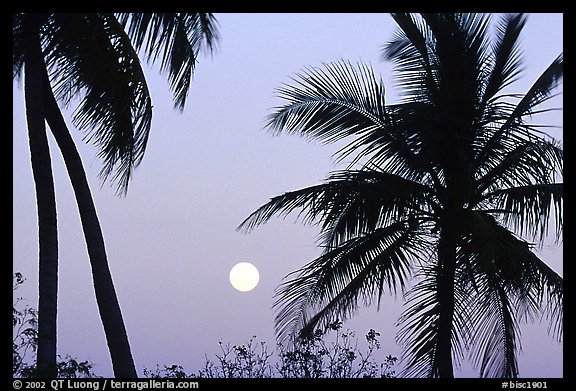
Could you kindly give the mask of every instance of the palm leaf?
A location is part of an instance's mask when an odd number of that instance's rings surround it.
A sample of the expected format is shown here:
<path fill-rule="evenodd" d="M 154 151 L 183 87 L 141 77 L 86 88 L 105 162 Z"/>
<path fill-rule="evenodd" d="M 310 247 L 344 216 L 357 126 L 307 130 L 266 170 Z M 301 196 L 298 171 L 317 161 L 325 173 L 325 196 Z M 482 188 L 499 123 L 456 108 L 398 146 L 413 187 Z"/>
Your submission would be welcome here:
<path fill-rule="evenodd" d="M 436 362 L 435 352 L 438 341 L 438 322 L 440 310 L 436 295 L 437 287 L 437 274 L 434 267 L 428 266 L 421 270 L 413 287 L 406 295 L 405 309 L 399 318 L 396 324 L 400 329 L 397 335 L 397 340 L 403 351 L 401 362 L 404 366 L 404 370 L 400 373 L 400 377 L 434 377 Z"/>
<path fill-rule="evenodd" d="M 560 276 L 532 252 L 526 256 L 524 272 L 524 279 L 535 281 L 530 287 L 530 294 L 539 305 L 538 307 L 539 311 L 533 311 L 533 308 L 526 306 L 519 307 L 523 310 L 521 314 L 524 318 L 531 319 L 534 313 L 540 312 L 549 322 L 548 332 L 560 342 L 563 336 L 563 278 Z"/>
<path fill-rule="evenodd" d="M 396 62 L 397 78 L 398 84 L 402 89 L 407 101 L 431 102 L 436 101 L 438 90 L 437 69 L 433 49 L 429 46 L 434 38 L 426 24 L 415 18 L 412 14 L 402 13 L 391 13 L 393 18 L 399 27 L 393 40 L 383 47 L 382 54 L 384 59 Z"/>
<path fill-rule="evenodd" d="M 338 172 L 329 177 L 328 181 L 341 182 L 343 186 L 337 197 L 331 197 L 328 206 L 319 205 L 324 211 L 322 218 L 322 242 L 327 248 L 331 248 L 346 240 L 402 220 L 409 220 L 415 229 L 417 225 L 425 225 L 426 221 L 431 220 L 433 209 L 439 207 L 430 196 L 432 188 L 376 169 L 366 169 L 359 171 L 344 171 Z"/>
<path fill-rule="evenodd" d="M 267 203 L 254 212 L 239 225 L 238 230 L 249 231 L 266 222 L 276 215 L 285 217 L 295 210 L 301 209 L 300 215 L 305 223 L 313 224 L 321 221 L 323 230 L 327 231 L 325 243 L 329 248 L 341 242 L 404 218 L 407 214 L 427 216 L 431 213 L 425 209 L 425 203 L 429 196 L 431 188 L 395 175 L 373 170 L 363 170 L 361 171 L 341 171 L 330 176 L 324 184 L 318 185 L 287 193 L 273 198 Z"/>
<path fill-rule="evenodd" d="M 490 66 L 489 75 L 483 95 L 483 101 L 487 102 L 494 97 L 505 87 L 514 81 L 521 71 L 521 64 L 520 53 L 518 44 L 520 35 L 526 23 L 526 17 L 522 14 L 507 14 L 501 20 L 496 29 L 496 39 L 493 45 L 492 54 L 489 61 Z"/>
<path fill-rule="evenodd" d="M 503 130 L 507 129 L 513 123 L 523 117 L 532 113 L 535 107 L 543 103 L 552 96 L 552 91 L 557 88 L 563 76 L 563 54 L 560 54 L 541 75 L 532 86 L 516 106 L 512 114 L 502 128 Z"/>
<path fill-rule="evenodd" d="M 440 309 L 436 299 L 436 281 L 433 273 L 426 273 L 414 287 L 406 294 L 406 308 L 396 323 L 401 326 L 397 336 L 397 341 L 403 349 L 402 363 L 405 369 L 400 373 L 400 377 L 433 377 L 435 362 L 435 353 L 438 337 L 437 328 Z"/>
<path fill-rule="evenodd" d="M 168 74 L 168 79 L 174 95 L 175 106 L 181 110 L 184 108 L 190 85 L 195 68 L 199 51 L 205 47 L 211 52 L 218 38 L 218 33 L 216 27 L 216 20 L 212 14 L 192 13 L 123 13 L 118 15 L 119 22 L 126 28 L 128 36 L 132 39 L 136 50 L 144 49 L 147 60 L 154 62 L 161 56 L 160 69 Z"/>
<path fill-rule="evenodd" d="M 368 66 L 360 64 L 355 68 L 349 62 L 341 61 L 336 63 L 326 64 L 324 71 L 318 68 L 308 68 L 294 79 L 295 85 L 278 89 L 278 96 L 288 102 L 269 117 L 267 125 L 272 131 L 279 132 L 284 130 L 290 133 L 297 133 L 306 137 L 328 143 L 339 141 L 347 137 L 365 134 L 374 130 L 385 128 L 388 120 L 385 108 L 384 87 Z"/>
<path fill-rule="evenodd" d="M 22 13 L 13 13 L 13 26 L 12 30 L 13 38 L 13 79 L 20 78 L 22 74 L 25 58 L 25 39 L 23 25 L 23 17 Z"/>
<path fill-rule="evenodd" d="M 509 104 L 501 104 L 500 108 L 509 107 L 499 111 L 507 116 L 501 115 L 499 121 L 493 121 L 493 126 L 497 126 L 497 130 L 493 132 L 484 144 L 475 158 L 476 162 L 483 162 L 500 153 L 500 144 L 508 142 L 518 140 L 523 137 L 529 139 L 533 137 L 538 131 L 536 127 L 523 125 L 523 119 L 525 116 L 544 112 L 549 110 L 541 110 L 537 111 L 536 107 L 544 103 L 553 96 L 552 91 L 557 88 L 563 76 L 563 56 L 561 53 L 542 74 L 531 87 L 526 94 L 524 94 L 517 104 L 513 105 Z"/>
<path fill-rule="evenodd" d="M 383 131 L 370 132 L 357 138 L 349 143 L 342 151 L 346 154 L 351 154 L 351 151 L 359 151 L 351 165 L 363 158 L 367 158 L 366 167 L 376 167 L 380 170 L 390 172 L 415 181 L 432 186 L 441 186 L 437 155 L 438 132 L 430 131 L 436 122 L 437 113 L 432 105 L 418 102 L 410 102 L 402 104 L 386 106 L 390 122 L 387 128 Z"/>
<path fill-rule="evenodd" d="M 516 354 L 519 348 L 519 331 L 512 300 L 532 282 L 520 279 L 522 268 L 522 257 L 526 254 L 527 244 L 515 238 L 491 216 L 478 211 L 470 211 L 459 216 L 461 237 L 457 253 L 459 269 L 458 283 L 468 289 L 468 293 L 471 298 L 465 311 L 474 330 L 469 336 L 467 341 L 471 354 L 473 365 L 479 368 L 481 377 L 516 377 L 518 373 Z M 536 304 L 530 301 L 530 305 Z"/>
<path fill-rule="evenodd" d="M 477 192 L 491 191 L 499 188 L 529 185 L 536 183 L 550 183 L 556 181 L 556 175 L 562 173 L 563 167 L 563 151 L 556 143 L 540 139 L 533 140 L 521 140 L 502 147 L 500 156 L 492 155 L 490 159 L 483 164 L 484 173 L 476 180 Z"/>
<path fill-rule="evenodd" d="M 277 309 L 276 322 L 276 333 L 281 341 L 297 333 L 304 335 L 311 333 L 317 326 L 326 327 L 336 318 L 347 319 L 357 310 L 361 302 L 368 306 L 376 298 L 380 298 L 385 289 L 394 292 L 404 289 L 410 261 L 419 255 L 413 251 L 414 245 L 419 243 L 418 235 L 410 229 L 408 223 L 398 222 L 387 227 L 381 228 L 348 241 L 318 257 L 300 270 L 297 276 L 282 283 L 276 292 L 277 299 L 274 305 Z"/>
<path fill-rule="evenodd" d="M 512 226 L 520 235 L 529 234 L 541 241 L 547 236 L 551 213 L 553 209 L 556 228 L 556 241 L 561 238 L 563 230 L 563 183 L 547 183 L 542 184 L 520 186 L 496 190 L 488 195 L 495 200 L 498 209 L 504 211 L 502 214 L 505 224 Z"/>
<path fill-rule="evenodd" d="M 414 286 L 406 295 L 405 309 L 397 321 L 397 325 L 400 329 L 397 335 L 397 341 L 403 348 L 402 362 L 405 368 L 399 376 L 405 377 L 438 377 L 439 359 L 436 355 L 438 347 L 438 331 L 440 314 L 442 310 L 438 296 L 438 281 L 442 273 L 436 262 L 435 256 L 430 254 L 416 277 Z M 455 280 L 454 291 L 454 312 L 452 322 L 451 339 L 452 355 L 454 359 L 454 365 L 458 366 L 462 360 L 472 331 L 468 310 L 471 306 L 471 297 L 469 287 Z"/>
<path fill-rule="evenodd" d="M 562 317 L 562 279 L 547 267 L 531 252 L 529 244 L 517 238 L 492 217 L 479 211 L 470 211 L 459 216 L 461 237 L 457 255 L 459 262 L 458 283 L 466 289 L 471 299 L 464 309 L 476 331 L 468 339 L 469 348 L 472 353 L 473 362 L 480 370 L 481 376 L 498 377 L 516 377 L 518 373 L 516 353 L 519 349 L 518 315 L 525 319 L 531 318 L 540 313 L 549 317 L 552 329 L 557 333 Z"/>
<path fill-rule="evenodd" d="M 482 294 L 477 295 L 477 301 L 471 313 L 476 314 L 472 322 L 478 326 L 472 339 L 474 348 L 472 357 L 474 365 L 480 368 L 480 377 L 516 378 L 518 374 L 518 368 L 516 352 L 520 349 L 520 337 L 513 306 L 509 299 L 509 295 L 497 281 L 491 281 L 491 287 L 486 289 L 481 288 Z"/>
<path fill-rule="evenodd" d="M 404 106 L 386 107 L 382 82 L 376 78 L 371 68 L 361 64 L 354 66 L 348 62 L 342 61 L 328 64 L 321 68 L 309 68 L 293 79 L 295 85 L 286 85 L 278 90 L 279 97 L 283 98 L 287 103 L 279 107 L 268 119 L 267 126 L 276 134 L 282 132 L 295 133 L 312 140 L 318 140 L 325 143 L 334 143 L 345 139 L 349 142 L 335 153 L 338 161 L 354 156 L 349 167 L 363 159 L 380 166 L 381 170 L 392 172 L 420 182 L 427 176 L 433 181 L 438 180 L 432 167 L 427 164 L 426 157 L 419 156 L 420 142 L 414 123 L 405 121 L 407 111 L 414 112 L 422 107 Z"/>

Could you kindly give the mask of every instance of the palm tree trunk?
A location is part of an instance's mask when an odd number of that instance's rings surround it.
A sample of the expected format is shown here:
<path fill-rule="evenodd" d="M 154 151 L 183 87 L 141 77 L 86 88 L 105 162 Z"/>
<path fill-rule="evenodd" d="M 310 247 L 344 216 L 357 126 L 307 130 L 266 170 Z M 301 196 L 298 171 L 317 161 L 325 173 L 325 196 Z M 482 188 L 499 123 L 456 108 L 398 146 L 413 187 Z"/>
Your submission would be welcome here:
<path fill-rule="evenodd" d="M 41 70 L 43 68 L 42 53 L 39 38 L 39 25 L 36 15 L 27 14 L 25 19 L 26 43 L 25 71 L 24 84 L 26 113 L 32 169 L 35 185 L 37 204 L 39 236 L 39 292 L 38 315 L 38 335 L 36 376 L 52 378 L 57 377 L 56 359 L 57 355 L 57 301 L 58 279 L 58 245 L 56 204 L 50 154 L 44 119 Z"/>
<path fill-rule="evenodd" d="M 437 290 L 438 303 L 440 308 L 440 312 L 438 320 L 438 326 L 437 345 L 435 361 L 436 361 L 437 376 L 441 378 L 454 378 L 452 356 L 452 334 L 455 298 L 454 295 L 454 283 L 456 264 L 456 250 L 451 232 L 450 223 L 442 230 L 438 245 L 438 259 Z"/>
<path fill-rule="evenodd" d="M 46 119 L 62 153 L 75 195 L 80 215 L 91 266 L 96 299 L 106 337 L 114 372 L 115 378 L 136 378 L 137 374 L 130 347 L 126 330 L 111 274 L 109 269 L 104 240 L 96 210 L 80 156 L 52 92 L 48 79 L 48 75 L 44 72 L 44 103 L 46 110 Z"/>

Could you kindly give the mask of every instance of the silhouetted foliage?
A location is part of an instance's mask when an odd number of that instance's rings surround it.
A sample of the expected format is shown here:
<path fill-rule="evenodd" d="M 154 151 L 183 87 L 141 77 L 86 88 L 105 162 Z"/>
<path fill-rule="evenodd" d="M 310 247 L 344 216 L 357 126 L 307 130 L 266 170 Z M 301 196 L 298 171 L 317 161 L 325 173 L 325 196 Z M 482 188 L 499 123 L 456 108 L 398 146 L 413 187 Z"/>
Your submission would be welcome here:
<path fill-rule="evenodd" d="M 277 369 L 282 378 L 389 378 L 395 376 L 395 371 L 391 369 L 397 361 L 396 357 L 388 355 L 382 363 L 378 363 L 374 358 L 374 353 L 381 348 L 378 339 L 379 333 L 372 329 L 365 335 L 367 350 L 363 352 L 358 347 L 358 341 L 353 331 L 347 330 L 341 331 L 342 324 L 339 320 L 329 325 L 328 332 L 335 331 L 335 340 L 328 344 L 324 338 L 326 334 L 319 329 L 310 335 L 300 337 L 287 348 L 279 344 L 281 363 L 277 365 Z"/>
<path fill-rule="evenodd" d="M 265 342 L 256 343 L 256 336 L 252 337 L 246 344 L 238 345 L 219 343 L 221 352 L 216 354 L 216 361 L 211 360 L 207 357 L 203 368 L 197 372 L 187 373 L 181 365 L 157 366 L 155 370 L 144 368 L 144 376 L 151 378 L 313 378 L 388 378 L 395 377 L 394 366 L 398 358 L 388 355 L 381 364 L 375 360 L 374 353 L 381 348 L 378 339 L 379 333 L 372 329 L 365 336 L 367 348 L 364 352 L 358 346 L 358 340 L 352 330 L 341 331 L 342 323 L 337 321 L 331 324 L 329 331 L 334 332 L 332 343 L 326 341 L 327 333 L 318 330 L 310 336 L 295 339 L 287 346 L 277 345 L 278 360 L 273 360 L 275 354 L 269 351 Z"/>
<path fill-rule="evenodd" d="M 29 367 L 27 362 L 30 357 L 30 353 L 35 354 L 37 342 L 37 313 L 35 309 L 27 305 L 20 309 L 23 298 L 19 297 L 13 297 L 13 375 L 16 377 L 27 377 L 22 375 L 27 373 Z M 23 284 L 25 280 L 21 273 L 17 272 L 13 274 L 13 295 L 18 288 Z"/>
<path fill-rule="evenodd" d="M 13 378 L 32 378 L 36 377 L 34 362 L 37 345 L 37 319 L 38 315 L 36 310 L 28 305 L 21 308 L 23 299 L 20 297 L 13 297 Z M 68 354 L 63 358 L 58 354 L 57 367 L 58 378 L 92 378 L 97 377 L 93 371 L 93 364 L 87 361 L 79 361 Z M 25 279 L 20 272 L 13 273 L 13 293 L 24 283 Z"/>
<path fill-rule="evenodd" d="M 312 336 L 295 339 L 288 348 L 278 344 L 276 352 L 270 352 L 264 341 L 257 343 L 255 335 L 246 343 L 241 345 L 219 342 L 220 352 L 215 354 L 216 360 L 210 360 L 207 355 L 204 367 L 196 372 L 187 373 L 180 364 L 158 366 L 153 370 L 144 367 L 143 376 L 149 378 L 269 378 L 273 377 L 292 378 L 349 378 L 370 377 L 390 378 L 396 376 L 393 368 L 397 360 L 389 354 L 381 364 L 376 361 L 373 355 L 380 349 L 379 334 L 371 328 L 365 336 L 367 347 L 363 352 L 358 346 L 359 341 L 352 330 L 341 331 L 342 323 L 337 321 L 332 324 L 329 330 L 334 333 L 332 342 L 326 342 L 326 334 L 318 330 Z M 35 378 L 34 358 L 37 344 L 37 310 L 27 305 L 21 308 L 22 297 L 15 297 L 13 304 L 13 378 Z M 93 378 L 100 377 L 93 372 L 94 364 L 88 361 L 81 361 L 69 355 L 62 358 L 59 354 L 57 364 L 58 378 Z M 13 292 L 26 281 L 21 273 L 13 273 Z M 278 360 L 272 360 L 278 354 Z"/>

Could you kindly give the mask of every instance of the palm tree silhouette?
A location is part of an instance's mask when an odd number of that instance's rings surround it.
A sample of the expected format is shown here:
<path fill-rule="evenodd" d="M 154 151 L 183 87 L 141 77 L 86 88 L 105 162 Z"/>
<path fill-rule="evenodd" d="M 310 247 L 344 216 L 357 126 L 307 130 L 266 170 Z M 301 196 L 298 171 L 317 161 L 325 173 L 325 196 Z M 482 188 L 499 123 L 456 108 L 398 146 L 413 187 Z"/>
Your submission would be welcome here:
<path fill-rule="evenodd" d="M 274 133 L 287 132 L 328 143 L 349 140 L 335 155 L 340 159 L 353 158 L 348 169 L 332 173 L 324 183 L 277 196 L 255 211 L 238 228 L 247 232 L 277 216 L 284 216 L 298 209 L 303 222 L 320 225 L 323 254 L 286 278 L 276 291 L 276 333 L 280 339 L 312 332 L 317 327 L 326 327 L 336 318 L 347 319 L 362 305 L 379 304 L 383 293 L 407 292 L 406 307 L 398 322 L 401 327 L 397 337 L 404 348 L 405 376 L 454 377 L 453 366 L 467 356 L 483 377 L 516 377 L 520 322 L 543 316 L 550 320 L 551 334 L 562 339 L 563 279 L 533 253 L 535 243 L 545 240 L 551 217 L 555 218 L 557 241 L 562 238 L 563 183 L 556 183 L 563 170 L 563 151 L 557 142 L 524 120 L 544 110 L 537 109 L 551 97 L 563 74 L 563 55 L 558 56 L 524 95 L 508 94 L 504 89 L 520 75 L 521 62 L 518 39 L 527 19 L 523 14 L 505 15 L 498 24 L 492 41 L 488 35 L 490 15 L 464 14 L 392 14 L 399 28 L 392 41 L 383 48 L 383 56 L 395 63 L 399 84 L 405 93 L 400 103 L 386 106 L 384 86 L 369 66 L 340 61 L 317 68 L 308 68 L 278 93 L 287 102 L 272 114 L 267 125 Z"/>
<path fill-rule="evenodd" d="M 58 105 L 58 100 L 67 105 L 76 97 L 80 102 L 73 119 L 76 126 L 87 131 L 87 139 L 97 146 L 104 165 L 100 173 L 102 180 L 110 179 L 117 184 L 118 195 L 126 194 L 131 173 L 143 158 L 151 125 L 152 103 L 138 54 L 141 49 L 151 63 L 161 58 L 161 70 L 167 73 L 177 109 L 183 109 L 199 52 L 204 46 L 211 50 L 218 37 L 214 17 L 210 14 L 34 14 L 13 14 L 13 78 L 20 78 L 24 70 L 24 87 L 32 166 L 36 190 L 39 225 L 39 290 L 37 376 L 56 377 L 56 328 L 58 251 L 56 205 L 45 123 L 49 126 L 61 152 L 75 193 L 91 265 L 96 298 L 112 361 L 115 377 L 137 377 L 124 323 L 109 268 L 101 229 L 80 156 Z"/>

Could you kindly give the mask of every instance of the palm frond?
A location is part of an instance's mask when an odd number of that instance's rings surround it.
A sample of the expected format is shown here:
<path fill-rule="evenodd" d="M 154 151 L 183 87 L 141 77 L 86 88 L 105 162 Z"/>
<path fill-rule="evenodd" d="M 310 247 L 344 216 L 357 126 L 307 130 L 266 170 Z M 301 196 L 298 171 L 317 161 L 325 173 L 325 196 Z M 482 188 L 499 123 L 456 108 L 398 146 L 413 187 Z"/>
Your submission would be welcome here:
<path fill-rule="evenodd" d="M 367 167 L 376 166 L 382 171 L 390 172 L 415 181 L 433 186 L 441 186 L 440 176 L 437 167 L 438 132 L 427 132 L 436 122 L 436 112 L 431 105 L 419 102 L 410 102 L 402 104 L 386 106 L 390 122 L 385 130 L 370 132 L 355 139 L 341 150 L 343 156 L 351 155 L 354 150 L 357 154 L 350 166 L 363 158 L 367 158 Z"/>
<path fill-rule="evenodd" d="M 397 324 L 400 328 L 397 337 L 398 344 L 403 348 L 402 363 L 405 369 L 401 372 L 400 377 L 433 377 L 436 364 L 436 358 L 435 353 L 438 342 L 438 321 L 440 310 L 436 295 L 437 287 L 436 274 L 433 267 L 429 266 L 422 270 L 415 285 L 406 295 L 406 308 L 398 319 Z"/>
<path fill-rule="evenodd" d="M 211 53 L 212 53 L 217 49 L 217 45 L 220 38 L 218 28 L 218 23 L 216 19 L 213 14 L 209 13 L 198 13 L 196 17 L 198 18 L 198 25 L 197 30 L 201 32 L 200 35 L 203 36 L 201 45 L 205 45 L 206 49 Z M 196 33 L 196 38 L 198 35 Z"/>
<path fill-rule="evenodd" d="M 515 238 L 491 216 L 477 211 L 470 211 L 459 216 L 460 224 L 461 240 L 458 246 L 457 256 L 458 260 L 458 284 L 468 288 L 470 299 L 466 311 L 471 320 L 470 324 L 475 332 L 468 334 L 467 344 L 471 354 L 473 365 L 480 369 L 480 377 L 516 377 L 518 373 L 516 354 L 519 348 L 519 336 L 518 325 L 512 300 L 531 283 L 520 278 L 522 267 L 522 257 L 526 254 L 527 244 Z"/>
<path fill-rule="evenodd" d="M 326 327 L 336 318 L 347 319 L 358 309 L 361 303 L 368 305 L 382 296 L 385 290 L 392 292 L 403 291 L 409 270 L 409 265 L 412 259 L 419 256 L 414 250 L 416 244 L 421 244 L 417 232 L 412 231 L 409 224 L 401 221 L 384 228 L 381 228 L 348 241 L 335 248 L 330 250 L 300 269 L 297 276 L 283 282 L 276 292 L 276 301 L 274 305 L 277 309 L 276 322 L 276 332 L 279 339 L 283 340 L 298 333 L 304 335 L 313 331 L 317 326 Z"/>
<path fill-rule="evenodd" d="M 328 182 L 338 182 L 343 184 L 337 194 L 329 197 L 328 202 L 318 205 L 324 212 L 321 218 L 323 231 L 321 243 L 327 248 L 332 248 L 349 239 L 388 225 L 400 220 L 409 219 L 415 226 L 430 218 L 432 214 L 430 203 L 434 207 L 434 201 L 430 199 L 431 188 L 392 174 L 375 170 L 366 169 L 359 171 L 339 171 L 328 178 Z"/>
<path fill-rule="evenodd" d="M 438 377 L 439 359 L 436 354 L 438 349 L 438 331 L 440 315 L 442 308 L 438 296 L 438 282 L 441 272 L 434 256 L 429 256 L 426 263 L 422 267 L 415 279 L 416 283 L 406 296 L 405 309 L 397 321 L 397 325 L 400 329 L 397 335 L 397 340 L 403 349 L 402 363 L 404 363 L 405 368 L 399 376 L 406 377 Z M 454 290 L 454 310 L 452 322 L 451 339 L 452 356 L 454 360 L 454 365 L 459 366 L 464 357 L 467 341 L 469 341 L 472 328 L 468 311 L 471 297 L 469 287 L 455 281 Z"/>
<path fill-rule="evenodd" d="M 22 73 L 25 59 L 25 40 L 23 26 L 23 20 L 22 13 L 13 13 L 13 26 L 12 30 L 13 48 L 12 52 L 13 54 L 13 71 L 12 75 L 13 79 L 21 78 Z"/>
<path fill-rule="evenodd" d="M 304 220 L 304 223 L 311 223 L 314 216 L 320 212 L 315 206 L 317 197 L 322 197 L 327 186 L 324 183 L 299 190 L 285 193 L 282 195 L 274 197 L 267 203 L 259 208 L 248 216 L 236 229 L 240 231 L 248 232 L 261 225 L 267 222 L 276 215 L 281 217 L 285 217 L 294 211 L 300 209 L 308 210 L 309 218 Z"/>
<path fill-rule="evenodd" d="M 149 61 L 154 62 L 161 56 L 160 70 L 168 74 L 168 79 L 174 95 L 175 106 L 183 111 L 200 49 L 205 47 L 211 52 L 218 38 L 215 18 L 212 14 L 190 13 L 124 13 L 118 15 L 119 21 L 126 29 L 128 35 L 132 40 L 137 51 L 144 49 L 146 57 Z"/>
<path fill-rule="evenodd" d="M 382 81 L 378 80 L 369 66 L 360 64 L 355 66 L 348 62 L 342 61 L 328 64 L 321 68 L 307 68 L 302 74 L 295 76 L 293 85 L 286 85 L 278 90 L 279 96 L 287 103 L 277 108 L 276 112 L 268 117 L 267 127 L 275 133 L 285 132 L 298 134 L 306 138 L 327 143 L 349 140 L 335 155 L 339 161 L 352 156 L 351 166 L 363 159 L 379 166 L 382 170 L 392 172 L 419 181 L 428 176 L 435 179 L 436 174 L 425 158 L 419 155 L 420 141 L 418 134 L 417 122 L 406 121 L 405 112 L 420 109 L 411 105 L 386 108 Z"/>
<path fill-rule="evenodd" d="M 560 276 L 531 251 L 526 257 L 524 264 L 523 275 L 523 279 L 533 282 L 530 287 L 530 291 L 525 295 L 533 297 L 534 302 L 539 304 L 535 310 L 533 307 L 523 305 L 522 301 L 518 305 L 520 309 L 520 314 L 523 318 L 530 319 L 540 313 L 549 323 L 548 332 L 560 342 L 563 336 L 563 278 Z"/>
<path fill-rule="evenodd" d="M 490 287 L 480 289 L 482 294 L 477 295 L 476 304 L 471 312 L 475 314 L 473 322 L 476 326 L 476 332 L 472 337 L 473 345 L 472 353 L 473 365 L 480 368 L 480 377 L 514 378 L 518 376 L 517 352 L 520 348 L 520 335 L 512 304 L 509 299 L 509 295 L 498 281 L 489 281 Z"/>
<path fill-rule="evenodd" d="M 490 155 L 484 163 L 482 169 L 487 171 L 483 173 L 477 172 L 481 175 L 476 181 L 478 193 L 504 187 L 512 187 L 539 183 L 544 184 L 554 182 L 558 174 L 562 175 L 563 167 L 563 150 L 554 142 L 537 138 L 533 140 L 521 140 L 502 146 L 500 156 Z"/>
<path fill-rule="evenodd" d="M 498 118 L 484 126 L 482 133 L 477 135 L 474 147 L 474 157 L 472 163 L 475 178 L 487 177 L 482 180 L 484 185 L 501 185 L 496 181 L 485 180 L 489 178 L 498 177 L 501 169 L 511 169 L 518 168 L 539 151 L 543 154 L 543 160 L 532 168 L 528 167 L 530 172 L 548 172 L 544 174 L 526 175 L 522 177 L 533 177 L 537 181 L 546 181 L 549 176 L 553 172 L 562 170 L 562 163 L 558 161 L 558 156 L 562 156 L 562 151 L 558 141 L 538 129 L 543 127 L 524 123 L 515 125 L 509 132 L 499 132 L 500 124 L 509 117 L 511 110 L 504 107 L 496 108 Z M 510 160 L 515 155 L 521 157 L 521 162 L 516 165 Z M 508 178 L 514 183 L 512 175 Z"/>
<path fill-rule="evenodd" d="M 428 102 L 436 100 L 438 88 L 437 71 L 433 50 L 430 45 L 433 41 L 433 36 L 426 24 L 409 13 L 391 13 L 393 18 L 399 27 L 395 34 L 395 38 L 383 47 L 382 54 L 384 59 L 395 62 L 397 73 L 396 79 L 399 87 L 402 87 L 403 93 L 407 101 L 413 101 Z"/>
<path fill-rule="evenodd" d="M 464 210 L 458 216 L 458 226 L 459 238 L 457 254 L 458 262 L 458 267 L 465 271 L 460 278 L 469 277 L 468 281 L 473 285 L 475 276 L 480 275 L 490 275 L 491 280 L 504 282 L 504 286 L 520 290 L 535 282 L 522 279 L 523 263 L 530 252 L 530 246 L 527 242 L 516 237 L 513 233 L 503 226 L 488 212 L 477 210 Z"/>
<path fill-rule="evenodd" d="M 524 320 L 541 314 L 549 318 L 552 332 L 556 334 L 561 331 L 562 309 L 562 279 L 535 256 L 527 242 L 517 238 L 491 216 L 479 211 L 469 211 L 459 216 L 461 237 L 458 247 L 458 283 L 467 289 L 470 298 L 468 313 L 475 331 L 467 342 L 472 353 L 473 362 L 480 370 L 481 376 L 498 377 L 516 377 L 518 373 L 517 360 L 517 353 L 520 348 L 519 339 L 519 315 Z"/>
<path fill-rule="evenodd" d="M 426 217 L 430 212 L 425 209 L 431 188 L 395 175 L 373 170 L 363 170 L 361 171 L 343 171 L 332 174 L 324 184 L 312 186 L 275 197 L 254 212 L 239 225 L 238 230 L 249 231 L 271 219 L 275 215 L 284 217 L 297 210 L 301 210 L 299 215 L 305 224 L 322 223 L 322 229 L 327 231 L 325 245 L 329 247 L 336 246 L 341 242 L 392 223 L 409 215 L 418 215 Z"/>
<path fill-rule="evenodd" d="M 535 107 L 543 103 L 550 98 L 553 90 L 557 88 L 563 76 L 563 54 L 560 54 L 541 75 L 531 87 L 516 106 L 512 114 L 502 128 L 504 130 L 508 129 L 511 125 L 525 116 L 532 114 Z"/>
<path fill-rule="evenodd" d="M 522 70 L 519 46 L 519 38 L 527 20 L 525 14 L 507 14 L 501 20 L 496 29 L 496 38 L 493 46 L 491 59 L 489 59 L 490 69 L 488 70 L 489 74 L 483 97 L 484 104 L 494 97 L 505 87 L 515 81 Z"/>
<path fill-rule="evenodd" d="M 510 226 L 521 235 L 528 234 L 541 241 L 547 236 L 550 219 L 552 210 L 554 214 L 556 229 L 556 241 L 561 239 L 563 232 L 563 183 L 546 183 L 532 185 L 520 186 L 496 190 L 489 194 L 496 204 L 499 210 L 505 211 L 502 215 L 504 223 Z"/>
<path fill-rule="evenodd" d="M 489 19 L 486 15 L 470 14 L 421 14 L 420 18 L 407 14 L 391 14 L 400 28 L 395 37 L 384 49 L 384 58 L 395 62 L 399 84 L 402 88 L 408 101 L 414 101 L 430 103 L 438 107 L 451 108 L 464 117 L 476 115 L 473 111 L 467 113 L 461 111 L 474 109 L 484 81 L 483 67 L 485 62 L 487 41 L 486 34 Z"/>
<path fill-rule="evenodd" d="M 324 70 L 317 68 L 306 68 L 302 74 L 295 76 L 293 86 L 287 85 L 278 89 L 278 95 L 287 102 L 268 118 L 267 126 L 274 132 L 286 131 L 290 133 L 296 133 L 311 139 L 315 139 L 328 143 L 338 141 L 350 136 L 358 136 L 379 129 L 384 129 L 388 121 L 385 109 L 384 85 L 376 77 L 371 68 L 366 65 L 360 64 L 355 67 L 350 63 L 345 61 L 325 64 Z"/>

